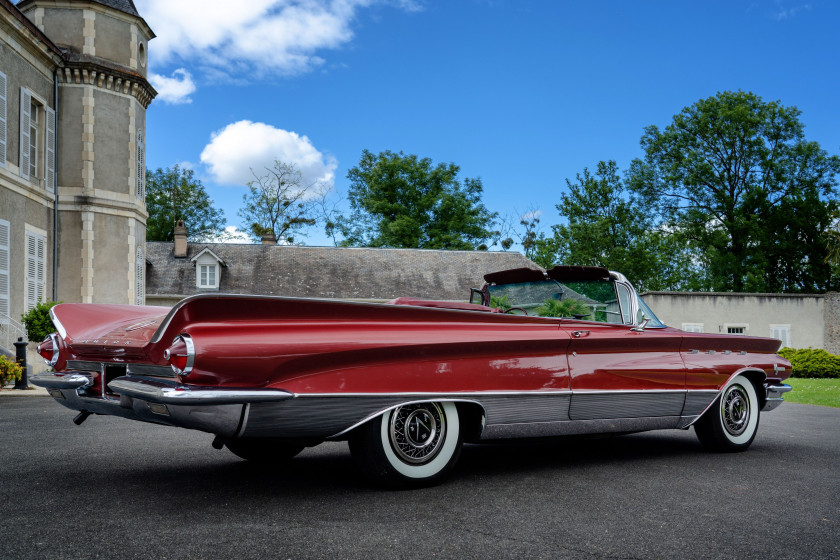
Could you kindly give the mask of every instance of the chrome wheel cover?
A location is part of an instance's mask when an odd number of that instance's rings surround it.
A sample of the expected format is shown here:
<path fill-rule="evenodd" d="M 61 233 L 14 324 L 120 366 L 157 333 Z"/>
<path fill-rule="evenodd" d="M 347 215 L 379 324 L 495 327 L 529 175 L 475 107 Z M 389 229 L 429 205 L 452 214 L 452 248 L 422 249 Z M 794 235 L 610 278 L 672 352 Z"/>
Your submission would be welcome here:
<path fill-rule="evenodd" d="M 731 385 L 724 393 L 721 403 L 721 415 L 724 427 L 728 433 L 734 436 L 739 436 L 744 433 L 748 426 L 751 412 L 749 396 L 744 388 L 739 385 Z"/>
<path fill-rule="evenodd" d="M 446 420 L 442 409 L 438 403 L 420 403 L 398 407 L 392 411 L 388 430 L 391 446 L 398 458 L 406 463 L 415 464 L 422 464 L 433 460 L 440 450 L 445 440 L 446 432 Z"/>

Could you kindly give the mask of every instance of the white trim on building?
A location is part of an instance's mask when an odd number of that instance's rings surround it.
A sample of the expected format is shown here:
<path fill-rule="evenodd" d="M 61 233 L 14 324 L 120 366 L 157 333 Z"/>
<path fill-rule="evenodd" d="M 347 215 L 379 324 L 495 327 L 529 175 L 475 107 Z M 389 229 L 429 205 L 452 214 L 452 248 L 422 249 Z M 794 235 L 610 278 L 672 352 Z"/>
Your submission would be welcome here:
<path fill-rule="evenodd" d="M 7 150 L 7 76 L 2 72 L 0 72 L 0 168 L 6 168 Z"/>

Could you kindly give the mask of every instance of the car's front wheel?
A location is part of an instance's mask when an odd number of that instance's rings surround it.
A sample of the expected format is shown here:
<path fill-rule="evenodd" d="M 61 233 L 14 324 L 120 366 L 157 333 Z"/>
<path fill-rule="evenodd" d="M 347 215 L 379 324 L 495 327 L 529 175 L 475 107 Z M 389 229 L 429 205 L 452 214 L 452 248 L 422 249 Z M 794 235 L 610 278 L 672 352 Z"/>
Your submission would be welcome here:
<path fill-rule="evenodd" d="M 287 442 L 274 440 L 270 438 L 239 438 L 226 441 L 224 445 L 233 453 L 241 458 L 252 462 L 263 463 L 281 463 L 289 460 L 298 454 L 304 449 L 304 445 L 291 444 Z"/>
<path fill-rule="evenodd" d="M 713 404 L 695 424 L 695 432 L 701 443 L 708 449 L 721 452 L 736 452 L 745 450 L 750 446 L 756 435 L 759 422 L 759 401 L 754 385 L 744 375 L 738 375 L 727 385 Z"/>
<path fill-rule="evenodd" d="M 366 477 L 376 483 L 394 487 L 414 487 L 431 485 L 441 480 L 452 468 L 460 455 L 462 439 L 457 406 L 450 402 L 427 402 L 403 405 L 388 411 L 356 429 L 349 439 L 350 450 L 359 468 Z"/>

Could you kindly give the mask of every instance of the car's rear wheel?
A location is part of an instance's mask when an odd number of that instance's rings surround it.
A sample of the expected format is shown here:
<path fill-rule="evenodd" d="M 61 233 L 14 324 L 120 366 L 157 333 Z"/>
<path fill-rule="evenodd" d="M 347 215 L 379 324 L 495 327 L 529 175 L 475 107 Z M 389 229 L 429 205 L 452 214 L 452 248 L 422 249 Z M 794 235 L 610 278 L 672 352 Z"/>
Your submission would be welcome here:
<path fill-rule="evenodd" d="M 750 446 L 756 435 L 759 422 L 759 402 L 755 388 L 748 378 L 739 374 L 727 385 L 713 404 L 695 424 L 695 432 L 701 443 L 708 449 L 721 452 L 736 452 L 745 450 Z"/>
<path fill-rule="evenodd" d="M 224 445 L 233 453 L 239 457 L 246 460 L 259 463 L 281 463 L 289 460 L 298 454 L 304 449 L 304 445 L 291 444 L 287 442 L 274 440 L 270 438 L 240 438 L 226 441 Z"/>
<path fill-rule="evenodd" d="M 462 445 L 462 436 L 456 404 L 449 402 L 425 402 L 399 406 L 366 423 L 355 430 L 349 440 L 350 449 L 354 459 L 365 477 L 376 483 L 394 487 L 415 487 L 432 485 L 441 480 L 452 468 L 459 457 Z"/>

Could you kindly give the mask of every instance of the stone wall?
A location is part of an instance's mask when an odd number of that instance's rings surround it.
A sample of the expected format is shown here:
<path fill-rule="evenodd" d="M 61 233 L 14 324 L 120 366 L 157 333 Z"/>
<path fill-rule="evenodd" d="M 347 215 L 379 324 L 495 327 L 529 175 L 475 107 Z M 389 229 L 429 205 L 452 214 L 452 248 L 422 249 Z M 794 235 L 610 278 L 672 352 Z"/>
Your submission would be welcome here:
<path fill-rule="evenodd" d="M 840 293 L 834 292 L 830 292 L 824 295 L 824 313 L 823 317 L 824 341 L 824 349 L 835 354 L 840 354 Z"/>
<path fill-rule="evenodd" d="M 840 345 L 840 327 L 836 331 L 834 344 L 828 340 L 826 326 L 829 322 L 825 301 L 828 296 L 808 294 L 755 294 L 721 293 L 649 292 L 643 294 L 643 298 L 662 321 L 675 328 L 685 328 L 687 324 L 702 325 L 703 332 L 726 334 L 729 327 L 738 328 L 743 327 L 745 335 L 768 337 L 773 336 L 773 327 L 789 327 L 791 348 L 826 348 L 830 344 Z M 836 294 L 832 302 L 835 315 L 840 319 L 840 296 Z"/>

